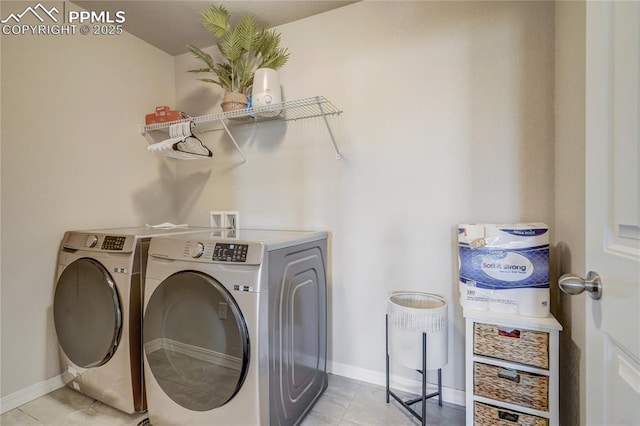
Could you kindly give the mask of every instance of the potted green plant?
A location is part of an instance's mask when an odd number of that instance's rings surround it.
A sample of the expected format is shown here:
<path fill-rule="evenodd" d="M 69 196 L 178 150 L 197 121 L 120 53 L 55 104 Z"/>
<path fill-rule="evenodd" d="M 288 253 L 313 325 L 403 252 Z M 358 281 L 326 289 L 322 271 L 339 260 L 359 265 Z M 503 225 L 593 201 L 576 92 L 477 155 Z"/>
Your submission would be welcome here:
<path fill-rule="evenodd" d="M 210 55 L 194 45 L 187 44 L 189 51 L 207 66 L 201 68 L 188 71 L 194 73 L 213 73 L 218 78 L 202 78 L 198 80 L 216 84 L 225 89 L 225 94 L 221 105 L 224 111 L 243 109 L 247 108 L 247 97 L 251 90 L 255 71 L 259 68 L 266 68 L 279 69 L 286 63 L 289 57 L 288 49 L 280 47 L 280 34 L 272 30 L 259 27 L 253 15 L 247 14 L 239 21 L 235 27 L 231 26 L 229 12 L 223 6 L 213 7 L 201 13 L 201 22 L 204 28 L 219 39 L 217 47 L 225 61 L 217 63 Z"/>

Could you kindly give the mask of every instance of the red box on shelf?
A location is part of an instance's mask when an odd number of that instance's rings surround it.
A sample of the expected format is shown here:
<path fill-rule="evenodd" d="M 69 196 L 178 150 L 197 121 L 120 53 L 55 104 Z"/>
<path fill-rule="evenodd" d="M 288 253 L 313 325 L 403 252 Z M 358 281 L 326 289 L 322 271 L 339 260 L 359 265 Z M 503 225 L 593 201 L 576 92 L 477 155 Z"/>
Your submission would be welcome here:
<path fill-rule="evenodd" d="M 150 114 L 146 114 L 146 125 L 168 122 L 184 119 L 188 117 L 184 112 L 172 110 L 167 106 L 157 106 L 155 112 Z"/>

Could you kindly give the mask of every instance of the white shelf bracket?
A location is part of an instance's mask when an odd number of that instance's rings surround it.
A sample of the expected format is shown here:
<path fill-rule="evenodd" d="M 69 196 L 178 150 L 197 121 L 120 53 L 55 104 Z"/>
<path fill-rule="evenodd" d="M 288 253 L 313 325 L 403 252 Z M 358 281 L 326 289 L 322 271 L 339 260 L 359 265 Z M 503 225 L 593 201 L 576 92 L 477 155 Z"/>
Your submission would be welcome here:
<path fill-rule="evenodd" d="M 243 162 L 247 163 L 247 159 L 243 153 L 228 127 L 224 121 L 224 118 L 220 118 L 219 120 L 221 124 L 237 150 L 243 159 Z"/>
<path fill-rule="evenodd" d="M 316 99 L 319 109 L 326 126 L 333 145 L 334 149 L 336 153 L 336 159 L 340 160 L 341 158 L 342 160 L 342 155 L 338 147 L 333 134 L 330 127 L 329 123 L 323 108 L 322 105 L 321 100 L 319 96 L 317 96 Z"/>

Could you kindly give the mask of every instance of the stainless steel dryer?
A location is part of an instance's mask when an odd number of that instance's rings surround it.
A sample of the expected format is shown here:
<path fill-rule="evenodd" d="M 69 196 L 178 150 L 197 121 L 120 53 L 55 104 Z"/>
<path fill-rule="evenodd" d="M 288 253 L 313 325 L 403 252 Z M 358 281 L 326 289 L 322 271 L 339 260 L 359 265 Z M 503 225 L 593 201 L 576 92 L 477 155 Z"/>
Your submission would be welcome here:
<path fill-rule="evenodd" d="M 133 227 L 123 228 L 66 232 L 62 240 L 58 258 L 57 277 L 53 301 L 54 321 L 59 344 L 63 380 L 71 387 L 104 403 L 128 413 L 140 412 L 146 408 L 144 393 L 141 340 L 142 297 L 148 247 L 151 236 L 200 232 L 209 228 L 176 227 L 171 228 Z"/>
<path fill-rule="evenodd" d="M 327 387 L 326 358 L 326 324 L 327 320 L 326 277 L 327 232 L 309 232 L 238 230 L 153 238 L 150 246 L 145 290 L 143 330 L 144 362 L 149 420 L 155 426 L 172 425 L 283 425 L 298 424 Z"/>

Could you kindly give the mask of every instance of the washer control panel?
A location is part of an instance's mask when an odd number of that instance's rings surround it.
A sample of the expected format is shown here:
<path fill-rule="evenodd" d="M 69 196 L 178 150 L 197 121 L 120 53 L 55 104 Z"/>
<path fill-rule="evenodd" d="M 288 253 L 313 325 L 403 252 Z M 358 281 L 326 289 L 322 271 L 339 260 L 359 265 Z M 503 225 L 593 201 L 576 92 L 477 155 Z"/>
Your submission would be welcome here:
<path fill-rule="evenodd" d="M 102 244 L 101 248 L 104 250 L 122 251 L 124 249 L 124 245 L 127 237 L 121 236 L 113 236 L 105 235 Z"/>
<path fill-rule="evenodd" d="M 100 251 L 105 252 L 115 252 L 128 253 L 133 251 L 135 242 L 135 238 L 131 236 L 121 235 L 114 235 L 95 233 L 88 233 L 71 231 L 66 233 L 63 242 L 63 247 L 67 249 L 78 250 Z"/>

